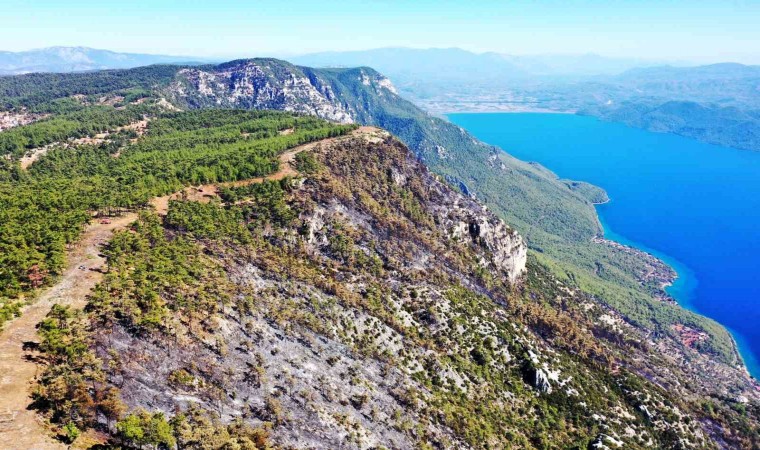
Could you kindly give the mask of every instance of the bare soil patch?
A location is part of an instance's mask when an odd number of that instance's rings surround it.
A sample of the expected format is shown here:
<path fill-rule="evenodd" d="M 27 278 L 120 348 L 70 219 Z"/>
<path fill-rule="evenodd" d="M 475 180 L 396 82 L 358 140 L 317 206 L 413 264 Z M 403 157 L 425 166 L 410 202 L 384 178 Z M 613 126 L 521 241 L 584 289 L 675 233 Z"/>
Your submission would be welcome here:
<path fill-rule="evenodd" d="M 106 260 L 100 254 L 100 246 L 108 242 L 115 230 L 124 229 L 138 217 L 135 213 L 129 213 L 108 222 L 93 221 L 87 228 L 79 241 L 67 255 L 67 268 L 56 284 L 43 293 L 37 301 L 23 309 L 22 316 L 8 323 L 0 335 L 0 447 L 4 450 L 62 450 L 68 448 L 50 436 L 50 431 L 40 416 L 28 408 L 31 403 L 31 389 L 42 368 L 36 361 L 35 344 L 39 342 L 35 326 L 43 320 L 54 304 L 63 304 L 78 308 L 84 307 L 90 292 L 102 278 Z M 221 186 L 241 186 L 298 175 L 293 163 L 297 154 L 334 141 L 351 137 L 361 137 L 372 140 L 382 138 L 386 133 L 374 127 L 360 127 L 349 135 L 315 142 L 296 147 L 280 155 L 280 170 L 267 176 L 223 184 Z M 159 214 L 166 214 L 169 200 L 183 197 L 205 202 L 218 196 L 219 185 L 204 185 L 199 187 L 191 187 L 174 194 L 153 199 L 151 203 Z"/>
<path fill-rule="evenodd" d="M 48 429 L 34 410 L 27 409 L 32 402 L 30 391 L 35 379 L 41 373 L 41 368 L 35 361 L 35 344 L 39 342 L 35 327 L 47 314 L 55 303 L 80 308 L 85 305 L 87 296 L 93 287 L 101 280 L 105 259 L 99 255 L 101 245 L 109 240 L 114 230 L 124 228 L 136 219 L 136 214 L 131 213 L 111 220 L 107 225 L 97 221 L 90 224 L 79 241 L 67 255 L 67 268 L 57 283 L 42 294 L 38 300 L 24 309 L 20 317 L 8 323 L 0 334 L 0 448 L 7 450 L 35 450 L 64 449 L 68 447 L 50 437 Z"/>

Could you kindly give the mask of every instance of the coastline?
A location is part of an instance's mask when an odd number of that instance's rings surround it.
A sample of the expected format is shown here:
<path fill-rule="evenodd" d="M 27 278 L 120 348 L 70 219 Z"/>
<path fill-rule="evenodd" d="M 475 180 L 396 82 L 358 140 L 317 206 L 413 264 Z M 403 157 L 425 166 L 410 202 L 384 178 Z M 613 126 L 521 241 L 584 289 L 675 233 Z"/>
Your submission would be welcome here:
<path fill-rule="evenodd" d="M 639 250 L 659 259 L 673 270 L 676 275 L 671 284 L 664 287 L 665 292 L 681 307 L 702 316 L 707 317 L 693 307 L 692 300 L 698 281 L 695 273 L 684 264 L 672 257 L 663 253 L 634 242 L 614 232 L 604 220 L 602 212 L 597 208 L 597 216 L 602 227 L 604 239 Z M 760 361 L 756 360 L 749 346 L 741 335 L 728 327 L 718 322 L 729 334 L 737 360 L 741 362 L 741 367 L 752 379 L 760 381 Z M 608 201 L 599 205 L 610 203 Z"/>
<path fill-rule="evenodd" d="M 711 320 L 724 329 L 728 335 L 735 358 L 736 368 L 745 371 L 756 383 L 760 378 L 760 363 L 756 357 L 746 339 L 722 323 L 701 312 L 695 307 L 696 298 L 696 289 L 699 283 L 694 271 L 683 263 L 668 255 L 630 240 L 623 236 L 619 235 L 605 223 L 605 210 L 610 200 L 604 202 L 588 202 L 593 205 L 605 239 L 622 246 L 628 247 L 633 251 L 640 251 L 659 261 L 659 266 L 665 266 L 675 275 L 670 283 L 663 284 L 661 288 L 670 302 L 674 303 L 689 311 Z M 484 110 L 468 111 L 473 115 L 481 113 L 512 113 L 517 116 L 523 113 L 527 116 L 532 112 L 537 116 L 547 113 L 564 113 L 573 116 L 584 117 L 572 111 L 530 111 L 536 108 L 515 108 L 510 110 Z M 465 114 L 469 113 L 464 111 L 452 111 L 448 109 L 444 116 L 445 119 L 451 121 L 448 115 Z M 590 116 L 598 122 L 606 122 L 597 117 Z M 633 129 L 637 128 L 621 124 L 625 127 Z M 676 136 L 672 133 L 663 133 Z"/>
<path fill-rule="evenodd" d="M 738 357 L 743 362 L 743 367 L 747 374 L 754 380 L 760 383 L 760 377 L 754 375 L 756 373 L 760 373 L 760 362 L 755 359 L 753 354 L 749 350 L 749 346 L 741 335 L 735 332 L 729 328 L 724 326 L 728 331 L 732 339 L 733 345 Z M 745 353 L 750 357 L 744 357 Z M 754 369 L 754 371 L 750 369 Z"/>
<path fill-rule="evenodd" d="M 514 102 L 453 100 L 449 101 L 425 101 L 414 98 L 413 102 L 429 113 L 443 118 L 448 114 L 503 113 L 531 113 L 554 114 L 571 114 L 594 118 L 601 121 L 620 124 L 630 127 L 655 133 L 675 135 L 694 140 L 706 144 L 731 148 L 743 151 L 760 152 L 760 149 L 748 144 L 744 145 L 738 145 L 733 142 L 726 142 L 689 133 L 680 129 L 664 129 L 653 126 L 638 125 L 630 120 L 616 120 L 599 113 L 594 114 L 583 108 L 573 109 L 555 109 L 536 106 L 519 106 L 529 103 L 537 104 L 541 102 Z"/>
<path fill-rule="evenodd" d="M 623 244 L 614 240 L 607 239 L 598 235 L 591 238 L 591 242 L 600 245 L 604 245 L 623 252 L 635 255 L 645 261 L 648 272 L 639 280 L 643 285 L 650 282 L 654 282 L 659 290 L 659 292 L 652 293 L 657 300 L 676 305 L 679 303 L 666 291 L 679 277 L 675 269 L 661 259 L 649 252 L 640 249 L 634 246 Z"/>
<path fill-rule="evenodd" d="M 487 113 L 496 114 L 500 113 L 507 114 L 531 113 L 548 114 L 577 114 L 577 111 L 571 110 L 559 110 L 536 108 L 514 109 L 486 109 L 482 110 L 476 109 L 468 109 L 452 111 L 446 108 L 445 112 L 434 112 L 437 114 L 472 114 Z"/>
<path fill-rule="evenodd" d="M 516 106 L 516 104 L 505 103 L 501 103 L 496 106 L 492 104 L 484 104 L 476 102 L 453 102 L 442 104 L 435 102 L 428 102 L 416 101 L 416 104 L 429 113 L 440 117 L 444 117 L 449 114 L 459 114 L 502 113 L 507 114 L 530 113 L 553 114 L 569 114 L 573 115 L 578 114 L 579 110 L 565 109 L 560 110 L 547 108 L 526 106 Z"/>
<path fill-rule="evenodd" d="M 648 254 L 660 260 L 674 271 L 676 275 L 672 282 L 665 290 L 672 298 L 676 300 L 677 304 L 691 311 L 698 313 L 693 307 L 691 300 L 698 284 L 698 280 L 694 272 L 683 263 L 668 255 L 639 243 L 630 240 L 616 233 L 606 222 L 604 218 L 603 211 L 596 207 L 597 217 L 602 227 L 604 238 L 638 250 Z M 610 202 L 607 202 L 599 205 L 600 206 Z"/>

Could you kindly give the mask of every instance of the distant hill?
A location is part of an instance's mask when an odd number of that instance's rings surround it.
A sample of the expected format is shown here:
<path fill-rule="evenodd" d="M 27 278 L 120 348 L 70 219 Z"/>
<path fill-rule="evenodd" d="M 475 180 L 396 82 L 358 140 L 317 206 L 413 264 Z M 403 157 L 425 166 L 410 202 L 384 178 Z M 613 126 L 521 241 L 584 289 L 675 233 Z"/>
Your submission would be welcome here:
<path fill-rule="evenodd" d="M 668 66 L 632 69 L 609 80 L 604 84 L 622 88 L 629 100 L 635 97 L 706 103 L 722 107 L 738 107 L 744 109 L 760 109 L 760 66 L 751 66 L 734 63 L 722 63 L 695 67 L 674 67 Z"/>
<path fill-rule="evenodd" d="M 387 75 L 399 89 L 400 93 L 432 113 L 445 113 L 459 111 L 529 111 L 558 110 L 591 115 L 645 129 L 682 135 L 710 143 L 752 150 L 760 150 L 760 66 L 750 66 L 736 63 L 723 63 L 699 66 L 664 65 L 655 61 L 603 57 L 598 55 L 541 55 L 519 56 L 494 53 L 474 53 L 455 48 L 436 49 L 385 48 L 365 51 L 319 53 L 290 58 L 293 62 L 319 67 L 370 66 Z"/>
<path fill-rule="evenodd" d="M 741 149 L 760 151 L 760 109 L 752 110 L 744 110 L 733 107 L 723 107 L 684 101 L 668 101 L 664 103 L 624 102 L 618 105 L 602 105 L 581 110 L 581 114 L 593 115 L 605 120 L 624 123 L 627 125 L 652 131 L 671 133 L 693 138 L 704 142 Z"/>
<path fill-rule="evenodd" d="M 428 76 L 434 81 L 448 79 L 457 79 L 463 81 L 504 80 L 522 80 L 540 76 L 583 76 L 616 75 L 633 68 L 661 65 L 661 62 L 622 58 L 611 58 L 593 54 L 567 55 L 514 55 L 492 52 L 476 53 L 457 48 L 433 48 L 425 49 L 403 48 L 382 48 L 360 51 L 326 52 L 310 54 L 289 58 L 292 62 L 317 67 L 339 67 L 370 66 L 387 75 L 396 82 L 402 82 L 394 77 Z"/>
<path fill-rule="evenodd" d="M 294 63 L 316 67 L 349 67 L 364 66 L 371 67 L 387 75 L 396 83 L 402 83 L 412 80 L 427 80 L 433 82 L 445 81 L 472 82 L 476 73 L 479 81 L 498 81 L 519 79 L 528 77 L 532 73 L 522 69 L 516 64 L 496 53 L 486 53 L 478 54 L 456 48 L 439 48 L 423 49 L 401 48 L 383 48 L 363 51 L 337 52 L 324 52 L 289 58 Z"/>
<path fill-rule="evenodd" d="M 40 72 L 75 72 L 108 69 L 123 69 L 162 63 L 176 63 L 209 62 L 203 58 L 132 53 L 122 53 L 105 50 L 82 47 L 64 47 L 58 46 L 19 52 L 0 52 L 0 75 L 7 75 Z"/>
<path fill-rule="evenodd" d="M 614 58 L 588 53 L 573 55 L 552 54 L 538 55 L 500 55 L 505 59 L 509 61 L 534 75 L 561 77 L 573 77 L 606 76 L 617 75 L 630 70 L 643 69 L 663 65 L 662 61 L 628 58 Z"/>
<path fill-rule="evenodd" d="M 710 65 L 684 68 L 666 66 L 634 69 L 599 83 L 582 83 L 557 89 L 555 96 L 575 105 L 579 112 L 653 131 L 673 133 L 697 139 L 704 142 L 750 150 L 760 151 L 760 66 L 750 66 L 733 63 L 722 63 Z"/>
<path fill-rule="evenodd" d="M 624 80 L 631 80 L 635 81 L 645 79 L 650 81 L 683 80 L 734 79 L 756 78 L 760 76 L 760 66 L 747 65 L 736 63 L 719 63 L 707 65 L 690 67 L 659 66 L 631 69 L 621 74 L 617 79 Z"/>
<path fill-rule="evenodd" d="M 760 123 L 757 118 L 760 110 L 760 66 L 726 63 L 689 67 L 665 65 L 660 61 L 614 58 L 591 54 L 573 55 L 511 55 L 491 52 L 476 53 L 457 48 L 382 48 L 362 51 L 316 53 L 288 58 L 299 65 L 323 68 L 370 67 L 388 76 L 402 96 L 431 112 L 440 113 L 459 111 L 514 111 L 559 110 L 591 115 L 655 131 L 679 134 L 711 143 L 759 151 Z M 23 52 L 0 52 L 0 75 L 46 72 L 70 73 L 108 69 L 122 69 L 158 64 L 199 65 L 210 61 L 192 57 L 123 53 L 80 47 L 51 47 Z M 105 84 L 117 83 L 121 74 L 112 72 Z M 61 79 L 56 82 L 69 89 L 77 80 Z M 367 111 L 355 110 L 352 114 L 367 115 Z M 155 73 L 145 73 L 149 82 Z M 44 95 L 36 101 L 46 100 Z"/>

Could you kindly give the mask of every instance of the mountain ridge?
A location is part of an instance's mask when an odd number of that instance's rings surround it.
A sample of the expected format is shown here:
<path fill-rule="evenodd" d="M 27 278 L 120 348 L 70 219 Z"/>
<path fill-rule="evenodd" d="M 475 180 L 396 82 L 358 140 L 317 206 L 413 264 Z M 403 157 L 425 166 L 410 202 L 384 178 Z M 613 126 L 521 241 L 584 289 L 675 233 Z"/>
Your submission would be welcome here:
<path fill-rule="evenodd" d="M 494 79 L 504 75 L 508 81 L 537 76 L 546 76 L 611 75 L 622 72 L 627 68 L 662 64 L 662 62 L 631 58 L 614 58 L 593 54 L 555 55 L 551 54 L 519 55 L 490 51 L 486 52 L 474 52 L 455 47 L 445 48 L 428 48 L 387 47 L 374 49 L 351 51 L 320 52 L 284 58 L 299 64 L 320 67 L 354 67 L 360 65 L 370 65 L 393 79 L 397 77 L 414 73 L 419 79 L 421 74 L 439 72 L 438 76 L 451 76 L 441 70 L 446 66 L 467 64 L 478 67 L 478 71 L 468 71 L 465 67 L 461 73 L 475 81 L 478 76 Z M 486 69 L 483 64 L 491 64 Z M 435 83 L 435 78 L 428 81 Z"/>
<path fill-rule="evenodd" d="M 36 178 L 105 190 L 103 195 L 84 199 L 106 210 L 141 206 L 148 192 L 168 193 L 186 184 L 217 183 L 274 172 L 276 153 L 265 145 L 329 136 L 337 126 L 308 116 L 228 109 L 233 107 L 286 109 L 298 114 L 347 113 L 352 121 L 384 126 L 409 147 L 388 136 L 320 148 L 296 163 L 306 180 L 194 193 L 169 205 L 165 218 L 148 215 L 108 247 L 113 275 L 92 300 L 95 317 L 57 310 L 42 329 L 45 340 L 72 330 L 70 338 L 98 342 L 77 323 L 109 323 L 117 326 L 108 340 L 80 346 L 84 373 L 88 373 L 91 353 L 114 343 L 137 354 L 122 353 L 123 366 L 103 351 L 93 356 L 121 370 L 105 372 L 113 380 L 129 379 L 124 399 L 131 408 L 151 407 L 145 392 L 167 392 L 167 403 L 198 396 L 214 416 L 233 410 L 252 427 L 270 421 L 285 440 L 309 410 L 305 405 L 332 403 L 329 415 L 317 415 L 328 433 L 354 427 L 446 444 L 446 429 L 473 448 L 516 438 L 525 447 L 550 445 L 552 438 L 581 447 L 609 441 L 599 427 L 632 448 L 647 446 L 646 435 L 664 447 L 677 447 L 676 440 L 715 448 L 722 439 L 751 449 L 757 392 L 737 361 L 728 333 L 715 323 L 653 297 L 659 288 L 637 255 L 591 239 L 600 232 L 591 202 L 604 199 L 594 187 L 560 180 L 545 168 L 516 160 L 499 149 L 480 143 L 460 128 L 425 113 L 393 93 L 383 76 L 369 69 L 317 70 L 266 58 L 199 67 L 153 67 L 123 71 L 0 78 L 0 100 L 11 109 L 50 115 L 0 133 L 1 188 L 4 197 L 33 188 Z M 472 196 L 521 234 L 530 247 L 523 283 L 510 288 L 481 255 L 495 254 L 486 234 L 495 227 L 477 220 L 456 220 L 459 205 L 478 204 Z M 401 379 L 414 388 L 388 393 L 412 426 L 364 408 L 384 387 L 366 393 L 355 380 L 358 368 L 387 364 L 382 348 L 406 350 L 391 360 L 416 367 Z M 352 386 L 345 399 L 331 388 L 298 388 L 312 364 L 329 372 L 335 386 Z M 51 150 L 23 171 L 17 161 L 42 142 L 68 144 Z M 145 416 L 136 408 L 124 420 L 137 427 L 146 420 L 168 420 L 170 405 Z M 49 370 L 43 380 L 54 381 L 64 359 L 48 339 Z M 181 367 L 175 365 L 193 358 L 171 342 L 191 342 L 203 359 Z M 147 116 L 149 120 L 144 135 L 116 129 Z M 45 394 L 57 412 L 68 407 L 51 389 Z M 281 345 L 307 358 L 306 363 L 285 360 Z M 110 195 L 113 179 L 132 184 L 119 195 Z M 80 426 L 115 427 L 96 418 L 77 422 Z M 153 290 L 151 280 L 165 280 L 169 273 L 173 282 Z M 366 433 L 352 439 L 346 447 L 364 446 Z M 76 143 L 106 131 L 99 143 Z M 383 337 L 401 333 L 401 348 Z M 474 386 L 465 397 L 453 386 Z M 421 431 L 426 423 L 436 424 L 431 436 Z M 577 400 L 602 413 L 595 418 Z M 199 270 L 197 263 L 228 270 Z M 249 404 L 235 393 L 252 392 Z M 493 342 L 484 330 L 499 330 Z M 231 284 L 254 290 L 249 296 Z M 188 411 L 191 424 L 201 420 Z M 37 193 L 25 201 L 47 198 Z M 467 337 L 448 334 L 463 329 Z"/>
<path fill-rule="evenodd" d="M 334 448 L 409 447 L 428 444 L 446 448 L 484 448 L 518 444 L 529 448 L 561 443 L 584 448 L 596 442 L 619 442 L 629 448 L 672 447 L 682 440 L 707 446 L 707 434 L 684 418 L 688 413 L 665 392 L 624 372 L 612 382 L 605 380 L 609 354 L 585 327 L 594 325 L 574 307 L 575 321 L 551 313 L 559 296 L 574 302 L 592 301 L 530 264 L 526 274 L 521 257 L 500 269 L 504 254 L 525 255 L 520 238 L 477 202 L 452 190 L 426 169 L 405 146 L 383 131 L 366 132 L 315 142 L 308 153 L 314 158 L 295 181 L 287 179 L 222 189 L 216 196 L 172 200 L 163 219 L 147 211 L 129 231 L 118 232 L 105 251 L 109 268 L 84 313 L 57 307 L 40 326 L 41 356 L 47 363 L 37 389 L 43 415 L 54 420 L 62 412 L 78 417 L 75 423 L 83 429 L 98 428 L 129 446 L 178 444 L 189 449 L 206 440 L 244 442 L 244 436 L 259 436 L 254 442 L 297 447 L 327 446 Z M 208 130 L 207 120 L 222 111 L 175 113 L 159 122 L 199 119 L 198 125 Z M 163 285 L 157 303 L 139 295 L 144 287 L 174 272 L 178 278 Z M 62 383 L 74 391 L 86 383 L 91 393 L 67 401 L 55 392 Z M 59 338 L 71 343 L 79 358 L 60 358 Z M 151 428 L 151 422 L 167 431 L 161 434 L 132 432 Z M 128 412 L 112 422 L 114 403 Z M 553 428 L 553 420 L 567 420 L 573 427 Z M 500 275 L 502 270 L 517 276 L 512 284 Z M 88 411 L 90 401 L 104 417 Z"/>

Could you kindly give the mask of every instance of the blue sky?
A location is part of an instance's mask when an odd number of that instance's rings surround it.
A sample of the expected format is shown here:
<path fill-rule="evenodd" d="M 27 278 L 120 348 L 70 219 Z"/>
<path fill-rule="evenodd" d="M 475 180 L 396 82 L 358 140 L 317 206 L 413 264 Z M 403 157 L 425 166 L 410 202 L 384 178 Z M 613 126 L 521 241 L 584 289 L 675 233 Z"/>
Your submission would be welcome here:
<path fill-rule="evenodd" d="M 696 61 L 701 62 L 732 61 L 760 64 L 760 1 L 666 0 L 617 1 L 613 0 L 515 1 L 386 0 L 356 1 L 250 0 L 246 1 L 146 0 L 123 1 L 41 0 L 33 1 L 1 0 L 0 12 L 0 49 L 15 51 L 57 45 L 78 45 L 122 51 L 216 57 L 283 56 L 327 50 L 353 50 L 393 46 L 418 47 L 459 47 L 474 51 L 494 51 L 515 54 L 559 53 L 564 54 L 593 53 L 609 56 Z"/>

